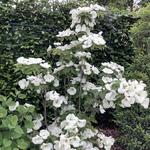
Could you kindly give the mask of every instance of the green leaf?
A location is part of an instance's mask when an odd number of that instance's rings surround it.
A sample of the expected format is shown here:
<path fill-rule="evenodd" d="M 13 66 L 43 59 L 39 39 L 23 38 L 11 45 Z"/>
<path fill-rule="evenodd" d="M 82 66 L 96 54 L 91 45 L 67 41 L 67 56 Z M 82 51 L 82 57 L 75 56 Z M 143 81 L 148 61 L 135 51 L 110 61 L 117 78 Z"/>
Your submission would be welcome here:
<path fill-rule="evenodd" d="M 4 120 L 2 120 L 2 125 L 7 128 L 12 129 L 16 127 L 18 120 L 18 118 L 15 114 L 15 116 L 10 115 Z"/>
<path fill-rule="evenodd" d="M 24 132 L 23 130 L 20 126 L 16 126 L 14 130 L 15 132 L 21 134 L 21 135 L 25 133 Z"/>
<path fill-rule="evenodd" d="M 3 139 L 3 146 L 6 147 L 10 147 L 12 143 L 12 141 L 8 139 Z"/>
<path fill-rule="evenodd" d="M 7 98 L 5 96 L 1 95 L 0 96 L 0 101 L 2 101 L 2 102 L 7 100 Z"/>
<path fill-rule="evenodd" d="M 0 108 L 0 118 L 4 118 L 7 114 L 7 110 L 5 108 L 1 107 Z"/>
<path fill-rule="evenodd" d="M 28 142 L 23 139 L 19 139 L 17 140 L 18 148 L 19 148 L 24 150 L 28 148 L 29 144 Z"/>
<path fill-rule="evenodd" d="M 26 97 L 26 95 L 24 94 L 20 94 L 19 93 L 18 98 L 23 99 L 27 98 Z"/>
<path fill-rule="evenodd" d="M 26 114 L 27 113 L 27 109 L 25 107 L 20 105 L 19 107 L 18 105 L 17 111 L 21 114 Z"/>

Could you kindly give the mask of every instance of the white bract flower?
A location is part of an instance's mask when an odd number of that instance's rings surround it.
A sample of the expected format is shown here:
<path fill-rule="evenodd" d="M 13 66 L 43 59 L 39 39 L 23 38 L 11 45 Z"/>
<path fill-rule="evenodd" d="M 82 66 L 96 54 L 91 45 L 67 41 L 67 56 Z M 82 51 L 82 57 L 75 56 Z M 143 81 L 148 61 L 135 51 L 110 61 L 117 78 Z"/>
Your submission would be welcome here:
<path fill-rule="evenodd" d="M 16 103 L 13 105 L 9 106 L 9 110 L 11 111 L 15 111 L 19 105 L 19 102 L 17 100 Z"/>
<path fill-rule="evenodd" d="M 61 128 L 59 127 L 58 126 L 55 122 L 53 123 L 52 124 L 48 126 L 48 130 L 51 134 L 52 135 L 58 137 L 59 137 L 59 136 L 62 132 Z"/>
<path fill-rule="evenodd" d="M 60 46 L 62 44 L 59 42 L 55 42 L 54 45 L 56 46 Z"/>
<path fill-rule="evenodd" d="M 36 130 L 40 129 L 42 125 L 41 121 L 39 120 L 33 120 L 33 129 Z"/>
<path fill-rule="evenodd" d="M 105 43 L 106 43 L 101 34 L 103 33 L 100 32 L 99 34 L 89 33 L 88 35 L 84 35 L 78 39 L 78 40 L 84 44 L 82 46 L 84 49 L 89 48 L 93 45 L 93 43 L 96 45 L 105 45 Z"/>
<path fill-rule="evenodd" d="M 25 79 L 23 79 L 18 82 L 18 83 L 21 89 L 24 89 L 28 87 L 29 83 L 30 82 Z"/>
<path fill-rule="evenodd" d="M 80 52 L 76 52 L 75 57 L 82 58 L 82 57 L 91 58 L 91 53 L 89 52 L 84 52 L 78 51 Z"/>
<path fill-rule="evenodd" d="M 92 66 L 92 70 L 94 74 L 99 74 L 100 71 L 99 71 L 97 67 Z"/>
<path fill-rule="evenodd" d="M 78 136 L 74 136 L 70 138 L 70 143 L 72 146 L 76 148 L 80 146 L 81 144 L 80 143 L 81 141 L 79 137 Z"/>
<path fill-rule="evenodd" d="M 55 91 L 50 91 L 45 94 L 45 99 L 48 101 L 49 100 L 53 101 L 53 106 L 55 106 L 57 108 L 61 106 L 63 102 L 64 103 L 67 104 L 67 98 L 63 96 L 62 96 L 58 93 Z"/>
<path fill-rule="evenodd" d="M 46 62 L 40 58 L 29 58 L 19 57 L 17 60 L 18 63 L 20 64 L 29 65 L 36 64 L 40 64 L 44 62 Z"/>
<path fill-rule="evenodd" d="M 71 87 L 68 89 L 67 88 L 67 93 L 70 95 L 75 95 L 77 90 L 75 89 L 77 88 Z"/>
<path fill-rule="evenodd" d="M 51 75 L 49 73 L 44 76 L 44 80 L 49 83 L 51 83 L 55 78 L 55 77 Z"/>
<path fill-rule="evenodd" d="M 72 35 L 76 34 L 74 33 L 76 32 L 69 30 L 71 29 L 67 29 L 67 30 L 60 32 L 59 33 L 57 36 L 58 37 L 66 37 Z"/>
<path fill-rule="evenodd" d="M 100 112 L 102 114 L 106 112 L 102 105 L 99 106 Z"/>
<path fill-rule="evenodd" d="M 42 149 L 40 150 L 53 150 L 53 144 L 51 143 L 43 143 L 40 148 Z"/>
<path fill-rule="evenodd" d="M 45 141 L 49 136 L 50 134 L 48 130 L 44 129 L 40 130 L 39 136 L 40 135 Z"/>
<path fill-rule="evenodd" d="M 107 74 L 113 74 L 113 71 L 112 70 L 108 68 L 104 68 L 102 71 Z"/>
<path fill-rule="evenodd" d="M 93 137 L 97 134 L 97 131 L 93 131 L 90 129 L 86 128 L 82 134 L 82 138 L 85 139 L 87 139 Z"/>
<path fill-rule="evenodd" d="M 36 76 L 28 76 L 27 79 L 29 81 L 35 86 L 40 86 L 42 84 L 46 84 L 46 83 L 43 78 L 41 74 L 40 74 Z"/>
<path fill-rule="evenodd" d="M 47 63 L 41 63 L 40 66 L 46 69 L 50 68 L 52 66 L 46 62 Z"/>
<path fill-rule="evenodd" d="M 32 138 L 32 142 L 35 144 L 42 144 L 43 142 L 43 140 L 41 136 L 37 135 L 36 136 Z"/>
<path fill-rule="evenodd" d="M 52 50 L 52 46 L 50 44 L 48 48 L 47 47 L 47 52 L 50 52 Z"/>
<path fill-rule="evenodd" d="M 55 86 L 53 87 L 58 87 L 59 85 L 59 80 L 55 78 L 54 81 L 53 85 Z"/>
<path fill-rule="evenodd" d="M 110 135 L 109 137 L 105 136 L 103 133 L 99 133 L 101 134 L 98 134 L 98 138 L 100 138 L 96 141 L 98 141 L 99 145 L 100 148 L 104 147 L 105 150 L 110 150 L 115 141 L 114 138 L 113 139 Z"/>

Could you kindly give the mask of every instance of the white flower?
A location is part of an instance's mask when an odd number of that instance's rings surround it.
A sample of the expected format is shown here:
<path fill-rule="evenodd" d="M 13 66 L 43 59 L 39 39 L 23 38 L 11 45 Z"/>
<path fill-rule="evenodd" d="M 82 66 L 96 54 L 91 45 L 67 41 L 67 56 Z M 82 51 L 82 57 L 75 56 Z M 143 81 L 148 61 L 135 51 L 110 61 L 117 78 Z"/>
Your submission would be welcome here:
<path fill-rule="evenodd" d="M 72 35 L 76 34 L 74 33 L 76 32 L 69 30 L 71 29 L 67 29 L 67 30 L 60 32 L 59 33 L 57 36 L 58 37 L 66 37 Z"/>
<path fill-rule="evenodd" d="M 28 108 L 29 107 L 34 107 L 34 105 L 27 103 L 25 103 L 24 106 Z"/>
<path fill-rule="evenodd" d="M 35 144 L 42 144 L 43 142 L 42 136 L 41 138 L 39 135 L 36 135 L 36 136 L 32 138 L 32 142 Z"/>
<path fill-rule="evenodd" d="M 41 130 L 40 131 L 39 135 L 44 139 L 46 140 L 50 134 L 48 131 L 49 130 L 43 130 L 45 129 Z"/>
<path fill-rule="evenodd" d="M 40 66 L 46 69 L 50 68 L 52 66 L 46 62 L 47 63 L 41 63 Z"/>
<path fill-rule="evenodd" d="M 36 76 L 28 76 L 27 79 L 28 80 L 33 84 L 35 85 L 33 86 L 39 86 L 41 84 L 46 84 L 46 83 L 42 77 L 42 75 L 40 74 Z"/>
<path fill-rule="evenodd" d="M 18 83 L 21 89 L 24 89 L 28 87 L 29 83 L 30 82 L 25 79 L 23 79 L 18 82 Z"/>
<path fill-rule="evenodd" d="M 114 138 L 113 139 L 110 135 L 109 137 L 105 136 L 102 132 L 101 134 L 98 134 L 99 140 L 98 138 L 99 146 L 103 146 L 101 145 L 103 144 L 104 145 L 104 149 L 106 150 L 110 150 L 115 141 Z M 102 148 L 103 147 L 101 147 L 101 148 Z"/>
<path fill-rule="evenodd" d="M 105 113 L 106 112 L 102 105 L 100 105 L 99 108 L 101 114 Z"/>
<path fill-rule="evenodd" d="M 70 144 L 74 146 L 73 147 L 77 148 L 78 147 L 81 145 L 80 142 L 81 141 L 79 137 L 78 136 L 74 136 L 70 138 Z"/>
<path fill-rule="evenodd" d="M 16 103 L 13 105 L 9 106 L 9 110 L 11 111 L 15 111 L 18 106 L 19 106 L 19 102 L 17 100 Z"/>
<path fill-rule="evenodd" d="M 52 46 L 50 44 L 47 50 L 47 52 L 50 52 L 52 50 Z"/>
<path fill-rule="evenodd" d="M 112 70 L 108 68 L 104 68 L 102 71 L 107 74 L 113 74 L 113 71 Z"/>
<path fill-rule="evenodd" d="M 51 143 L 43 143 L 40 148 L 42 149 L 40 150 L 53 150 L 53 144 Z"/>
<path fill-rule="evenodd" d="M 77 132 L 77 129 L 78 117 L 77 118 L 74 114 L 70 114 L 66 116 L 66 120 L 62 121 L 60 126 L 62 127 L 60 128 L 64 128 L 66 130 L 71 130 L 71 132 L 73 128 L 75 132 L 76 130 Z"/>
<path fill-rule="evenodd" d="M 66 135 L 60 135 L 60 140 L 59 141 L 55 141 L 54 149 L 57 150 L 71 150 L 71 147 L 69 137 L 68 139 Z"/>
<path fill-rule="evenodd" d="M 141 104 L 146 110 L 149 106 L 150 99 L 148 98 L 146 98 Z"/>
<path fill-rule="evenodd" d="M 92 65 L 92 70 L 94 73 L 95 74 L 99 74 L 99 72 L 98 68 L 97 68 L 93 66 Z"/>
<path fill-rule="evenodd" d="M 82 138 L 85 139 L 87 139 L 95 136 L 97 132 L 93 131 L 90 129 L 86 128 L 82 134 Z"/>
<path fill-rule="evenodd" d="M 86 120 L 84 119 L 78 119 L 78 124 L 77 122 L 78 127 L 82 128 L 85 127 L 86 124 Z"/>
<path fill-rule="evenodd" d="M 59 137 L 59 136 L 62 132 L 61 128 L 59 128 L 55 122 L 53 123 L 52 124 L 48 126 L 48 130 L 50 131 L 51 135 L 53 135 L 57 137 Z"/>
<path fill-rule="evenodd" d="M 107 83 L 110 82 L 108 83 L 112 82 L 112 78 L 108 77 L 104 77 L 103 75 L 102 80 L 104 83 Z"/>
<path fill-rule="evenodd" d="M 59 96 L 59 99 L 55 99 L 53 102 L 53 106 L 55 106 L 57 108 L 61 107 L 61 106 L 63 102 L 63 98 L 62 100 Z"/>
<path fill-rule="evenodd" d="M 27 133 L 29 133 L 33 132 L 33 130 L 29 128 L 27 128 Z"/>
<path fill-rule="evenodd" d="M 56 46 L 60 46 L 62 44 L 59 42 L 55 42 L 54 45 Z"/>
<path fill-rule="evenodd" d="M 71 88 L 67 89 L 67 93 L 70 95 L 75 95 L 76 93 L 76 89 L 73 87 L 69 87 Z"/>
<path fill-rule="evenodd" d="M 55 78 L 54 81 L 54 85 L 53 83 L 54 87 L 58 87 L 59 85 L 59 80 Z"/>
<path fill-rule="evenodd" d="M 53 101 L 59 99 L 60 94 L 55 91 L 50 91 L 48 92 L 47 92 L 45 96 L 46 100 L 52 100 Z"/>
<path fill-rule="evenodd" d="M 45 61 L 40 58 L 29 58 L 19 57 L 17 60 L 18 63 L 21 64 L 27 65 L 38 64 L 45 62 Z"/>
<path fill-rule="evenodd" d="M 42 124 L 40 120 L 33 120 L 33 129 L 36 130 L 41 129 L 39 128 L 43 125 Z"/>
<path fill-rule="evenodd" d="M 53 76 L 49 74 L 48 74 L 44 76 L 44 80 L 49 83 L 50 83 L 55 79 L 54 76 Z"/>
<path fill-rule="evenodd" d="M 114 101 L 117 94 L 115 91 L 112 91 L 110 92 L 105 95 L 105 99 L 109 101 Z"/>
<path fill-rule="evenodd" d="M 91 53 L 89 52 L 84 52 L 78 51 L 80 52 L 76 52 L 75 57 L 81 58 L 82 57 L 91 58 Z"/>

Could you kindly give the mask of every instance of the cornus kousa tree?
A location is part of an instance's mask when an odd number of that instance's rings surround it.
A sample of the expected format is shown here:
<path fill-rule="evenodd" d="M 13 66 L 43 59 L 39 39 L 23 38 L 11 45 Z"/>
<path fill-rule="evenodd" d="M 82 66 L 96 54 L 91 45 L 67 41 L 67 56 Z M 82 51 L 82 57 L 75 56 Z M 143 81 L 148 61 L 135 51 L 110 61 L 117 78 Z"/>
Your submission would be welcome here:
<path fill-rule="evenodd" d="M 141 104 L 144 108 L 148 108 L 149 103 L 149 99 L 145 90 L 146 85 L 141 81 L 131 80 L 127 81 L 123 76 L 124 71 L 124 67 L 112 62 L 106 62 L 102 64 L 100 69 L 90 63 L 93 54 L 88 51 L 96 46 L 104 47 L 106 43 L 102 36 L 102 32 L 96 33 L 92 32 L 93 28 L 96 23 L 96 18 L 100 16 L 106 9 L 96 4 L 88 7 L 81 7 L 71 10 L 70 13 L 72 18 L 72 22 L 70 28 L 57 34 L 58 41 L 54 43 L 55 47 L 53 49 L 50 45 L 47 50 L 48 54 L 57 59 L 56 63 L 51 64 L 40 58 L 27 58 L 21 57 L 17 59 L 17 67 L 23 71 L 28 76 L 18 82 L 19 85 L 22 90 L 35 90 L 40 95 L 43 100 L 42 103 L 45 111 L 38 117 L 33 120 L 33 127 L 27 130 L 33 144 L 43 150 L 99 150 L 103 149 L 110 150 L 112 145 L 114 144 L 114 140 L 112 137 L 108 137 L 91 125 L 91 120 L 93 121 L 93 115 L 98 111 L 104 113 L 108 108 L 123 107 L 130 107 L 135 103 Z M 48 110 L 51 110 L 51 115 L 53 112 L 53 117 L 48 120 Z M 39 105 L 34 107 L 40 107 Z"/>

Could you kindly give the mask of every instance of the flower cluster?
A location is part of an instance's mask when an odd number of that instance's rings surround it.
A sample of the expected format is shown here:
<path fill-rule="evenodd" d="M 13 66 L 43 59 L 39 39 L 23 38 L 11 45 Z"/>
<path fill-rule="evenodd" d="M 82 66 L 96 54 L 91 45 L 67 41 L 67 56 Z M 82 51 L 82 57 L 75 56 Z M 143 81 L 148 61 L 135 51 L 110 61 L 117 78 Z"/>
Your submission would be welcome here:
<path fill-rule="evenodd" d="M 90 48 L 93 44 L 98 45 L 105 45 L 105 43 L 106 43 L 101 34 L 103 33 L 101 32 L 97 33 L 99 34 L 90 33 L 86 35 L 84 35 L 78 39 L 82 44 L 83 42 L 82 47 L 83 49 Z"/>
<path fill-rule="evenodd" d="M 59 150 L 75 150 L 79 148 L 83 150 L 98 150 L 102 148 L 105 148 L 106 150 L 110 150 L 110 149 L 114 142 L 114 139 L 111 137 L 107 137 L 102 133 L 98 133 L 98 130 L 87 128 L 85 128 L 86 124 L 86 120 L 84 119 L 80 119 L 76 116 L 73 114 L 68 114 L 66 117 L 66 119 L 59 123 L 60 125 L 58 128 L 58 123 L 59 121 L 57 120 L 52 124 L 48 126 L 48 129 L 43 129 L 39 131 L 39 134 L 32 137 L 32 142 L 37 145 L 42 145 L 39 147 L 43 150 L 54 150 L 52 149 Z M 51 137 L 49 136 L 54 136 L 56 140 L 51 143 L 49 143 L 43 142 L 49 138 Z M 91 141 L 95 139 L 96 141 L 94 145 Z"/>
<path fill-rule="evenodd" d="M 117 107 L 116 106 L 115 102 L 119 99 L 120 102 L 119 105 L 124 108 L 125 107 L 131 107 L 132 104 L 137 103 L 141 105 L 145 108 L 148 108 L 149 104 L 149 98 L 147 97 L 148 95 L 146 89 L 145 91 L 146 85 L 141 81 L 139 82 L 135 80 L 132 81 L 132 80 L 127 81 L 125 78 L 123 78 L 124 67 L 112 62 L 108 63 L 102 63 L 102 65 L 104 68 L 102 70 L 105 75 L 105 76 L 102 77 L 102 81 L 104 82 L 105 86 L 104 90 L 106 91 L 105 97 L 103 99 L 102 105 L 100 105 L 100 109 L 101 113 L 104 113 L 106 111 L 103 109 L 113 108 Z"/>
<path fill-rule="evenodd" d="M 58 78 L 56 78 L 48 72 L 47 71 L 47 75 L 46 73 L 43 77 L 42 74 L 36 75 L 38 76 L 32 76 L 34 75 L 30 76 L 26 76 L 28 77 L 25 79 L 21 79 L 18 83 L 21 89 L 26 89 L 29 85 L 29 83 L 32 84 L 37 87 L 43 84 L 52 83 L 53 82 L 54 87 L 60 86 L 59 85 L 59 81 L 56 79 Z"/>
<path fill-rule="evenodd" d="M 71 10 L 70 13 L 72 17 L 72 21 L 71 28 L 72 28 L 77 24 L 81 24 L 81 21 L 83 21 L 81 17 L 83 13 L 84 14 L 88 14 L 90 16 L 90 20 L 86 19 L 85 21 L 85 25 L 90 27 L 94 27 L 95 23 L 96 25 L 95 20 L 97 16 L 97 12 L 101 10 L 101 11 L 105 11 L 105 8 L 98 5 L 97 4 L 93 5 L 92 4 L 88 7 L 80 7 L 76 9 Z"/>
<path fill-rule="evenodd" d="M 53 106 L 57 108 L 60 107 L 61 107 L 62 103 L 68 104 L 67 103 L 67 98 L 65 96 L 61 96 L 60 94 L 55 91 L 50 91 L 46 93 L 45 96 L 45 98 L 48 102 L 49 100 L 53 101 Z"/>
<path fill-rule="evenodd" d="M 18 64 L 28 65 L 39 64 L 41 67 L 46 68 L 50 68 L 51 67 L 47 62 L 46 64 L 45 60 L 43 60 L 40 58 L 29 58 L 19 57 L 17 60 Z"/>

